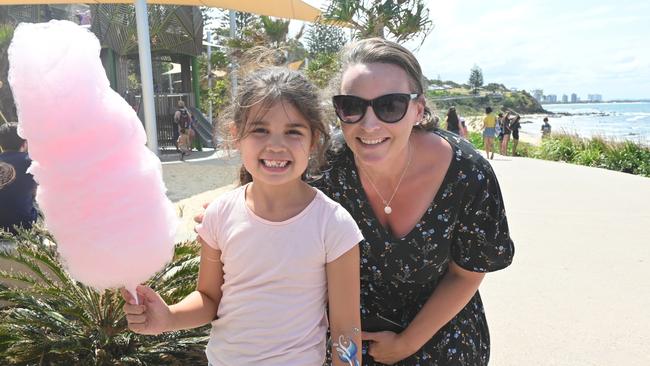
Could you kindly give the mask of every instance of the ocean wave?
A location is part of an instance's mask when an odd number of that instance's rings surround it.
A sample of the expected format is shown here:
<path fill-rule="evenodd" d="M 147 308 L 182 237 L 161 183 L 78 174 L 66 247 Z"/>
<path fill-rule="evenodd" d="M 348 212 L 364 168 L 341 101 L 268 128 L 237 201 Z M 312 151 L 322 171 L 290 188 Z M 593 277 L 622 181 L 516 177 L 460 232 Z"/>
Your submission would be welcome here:
<path fill-rule="evenodd" d="M 641 115 L 636 115 L 633 117 L 628 118 L 624 121 L 628 122 L 632 122 L 641 120 L 650 117 L 650 114 L 639 114 Z"/>

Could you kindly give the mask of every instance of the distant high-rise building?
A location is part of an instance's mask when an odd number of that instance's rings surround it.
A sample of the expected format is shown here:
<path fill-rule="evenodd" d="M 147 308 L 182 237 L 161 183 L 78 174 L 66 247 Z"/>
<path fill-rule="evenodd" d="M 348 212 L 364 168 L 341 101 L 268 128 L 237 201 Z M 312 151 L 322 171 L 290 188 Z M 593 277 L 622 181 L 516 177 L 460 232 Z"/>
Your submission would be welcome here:
<path fill-rule="evenodd" d="M 544 98 L 543 91 L 542 89 L 535 89 L 531 91 L 534 98 L 539 102 L 544 102 Z"/>
<path fill-rule="evenodd" d="M 571 103 L 575 103 L 579 101 L 578 100 L 577 94 L 573 93 L 571 95 Z"/>
<path fill-rule="evenodd" d="M 546 97 L 547 104 L 548 103 L 556 103 L 557 101 L 557 95 L 553 94 L 551 94 Z"/>
<path fill-rule="evenodd" d="M 587 99 L 591 102 L 601 102 L 602 100 L 602 95 L 598 94 L 589 94 Z"/>
<path fill-rule="evenodd" d="M 562 103 L 568 103 L 568 96 L 565 94 L 563 94 L 562 97 Z"/>

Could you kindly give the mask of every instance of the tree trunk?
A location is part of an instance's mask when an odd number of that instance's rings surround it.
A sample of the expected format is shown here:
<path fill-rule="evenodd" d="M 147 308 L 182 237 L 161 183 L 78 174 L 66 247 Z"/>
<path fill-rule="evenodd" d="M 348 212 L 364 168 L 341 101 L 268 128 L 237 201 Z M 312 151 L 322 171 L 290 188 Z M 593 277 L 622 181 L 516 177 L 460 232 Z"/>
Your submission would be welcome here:
<path fill-rule="evenodd" d="M 2 83 L 2 87 L 0 87 L 0 110 L 4 116 L 8 121 L 17 121 L 16 109 L 15 106 L 12 93 L 9 84 L 7 80 L 9 65 L 7 52 L 7 48 L 2 47 L 4 48 L 0 48 L 0 80 Z"/>

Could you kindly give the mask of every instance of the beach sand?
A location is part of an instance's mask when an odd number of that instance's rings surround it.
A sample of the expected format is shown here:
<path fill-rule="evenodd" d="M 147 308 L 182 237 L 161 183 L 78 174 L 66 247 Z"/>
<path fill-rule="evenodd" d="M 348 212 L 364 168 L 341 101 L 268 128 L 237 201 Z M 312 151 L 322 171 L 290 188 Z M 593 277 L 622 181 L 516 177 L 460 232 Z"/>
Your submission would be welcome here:
<path fill-rule="evenodd" d="M 520 141 L 534 145 L 541 145 L 541 124 L 539 121 L 546 115 L 522 115 L 520 122 L 522 126 L 520 130 Z M 483 120 L 483 116 L 470 116 L 466 118 L 466 125 L 470 131 L 478 132 L 482 132 Z"/>

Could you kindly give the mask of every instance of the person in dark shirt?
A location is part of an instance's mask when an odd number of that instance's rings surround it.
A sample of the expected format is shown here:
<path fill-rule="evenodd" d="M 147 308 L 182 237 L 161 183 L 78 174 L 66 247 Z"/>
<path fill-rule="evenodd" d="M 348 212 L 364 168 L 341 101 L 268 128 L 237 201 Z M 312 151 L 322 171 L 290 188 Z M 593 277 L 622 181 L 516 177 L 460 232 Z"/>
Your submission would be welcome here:
<path fill-rule="evenodd" d="M 550 136 L 551 132 L 551 124 L 550 126 L 548 117 L 544 117 L 543 122 L 544 122 L 541 128 L 542 136 L 542 138 L 546 138 Z"/>
<path fill-rule="evenodd" d="M 30 228 L 37 218 L 37 212 L 34 202 L 35 194 L 37 185 L 31 174 L 26 172 L 31 163 L 27 153 L 27 142 L 18 136 L 16 122 L 1 124 L 0 126 L 0 229 L 7 230 L 12 233 L 16 233 L 14 226 L 21 226 L 25 228 Z"/>
<path fill-rule="evenodd" d="M 460 127 L 459 118 L 456 111 L 455 107 L 451 107 L 448 111 L 446 119 L 446 126 L 447 130 L 454 133 L 458 135 L 460 135 Z"/>
<path fill-rule="evenodd" d="M 520 120 L 521 116 L 517 115 L 516 116 L 512 122 L 511 122 L 510 126 L 512 133 L 513 144 L 512 149 L 512 156 L 517 156 L 517 148 L 519 140 L 519 131 L 521 128 Z"/>

